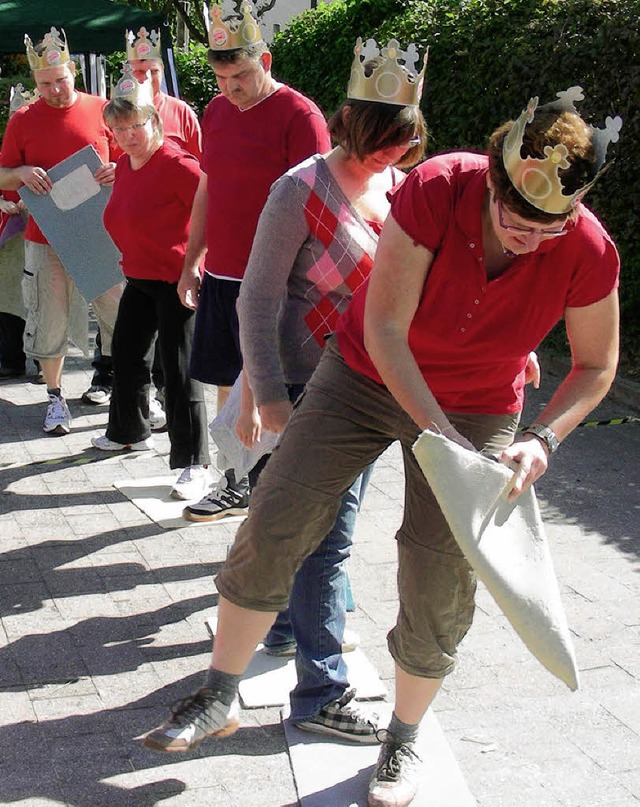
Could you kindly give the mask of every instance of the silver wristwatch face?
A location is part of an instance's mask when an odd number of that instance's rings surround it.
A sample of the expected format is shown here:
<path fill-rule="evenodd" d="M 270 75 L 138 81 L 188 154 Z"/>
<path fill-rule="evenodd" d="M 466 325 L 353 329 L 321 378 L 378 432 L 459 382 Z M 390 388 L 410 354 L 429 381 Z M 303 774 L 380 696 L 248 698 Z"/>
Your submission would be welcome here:
<path fill-rule="evenodd" d="M 553 454 L 559 446 L 559 442 L 554 432 L 550 427 L 538 424 L 534 424 L 525 430 L 525 433 L 531 433 L 535 435 L 545 442 L 550 454 Z"/>

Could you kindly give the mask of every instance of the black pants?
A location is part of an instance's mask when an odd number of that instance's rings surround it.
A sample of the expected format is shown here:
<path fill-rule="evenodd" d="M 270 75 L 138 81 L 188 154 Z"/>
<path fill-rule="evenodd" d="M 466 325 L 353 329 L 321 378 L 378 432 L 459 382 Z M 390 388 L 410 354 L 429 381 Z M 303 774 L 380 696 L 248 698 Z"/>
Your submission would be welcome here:
<path fill-rule="evenodd" d="M 107 436 L 114 441 L 127 444 L 145 439 L 150 435 L 149 420 L 149 392 L 155 336 L 158 332 L 158 345 L 165 376 L 165 403 L 168 431 L 171 444 L 170 468 L 209 463 L 207 415 L 202 384 L 189 377 L 189 365 L 195 313 L 181 304 L 177 292 L 177 285 L 161 281 L 128 279 L 120 303 L 112 344 L 114 379 L 107 431 Z"/>
<path fill-rule="evenodd" d="M 23 349 L 23 337 L 25 325 L 25 321 L 21 318 L 15 315 L 4 312 L 0 312 L 0 362 L 5 369 L 17 370 L 19 371 L 25 368 L 26 362 L 26 356 Z"/>
<path fill-rule="evenodd" d="M 96 336 L 96 341 L 93 358 L 92 365 L 94 372 L 91 382 L 92 386 L 99 386 L 111 389 L 113 384 L 113 366 L 111 356 L 106 356 L 102 354 L 102 346 L 100 329 L 98 328 Z M 159 350 L 155 348 L 154 342 L 154 355 L 151 373 L 153 382 L 158 392 L 164 389 L 164 374 Z"/>

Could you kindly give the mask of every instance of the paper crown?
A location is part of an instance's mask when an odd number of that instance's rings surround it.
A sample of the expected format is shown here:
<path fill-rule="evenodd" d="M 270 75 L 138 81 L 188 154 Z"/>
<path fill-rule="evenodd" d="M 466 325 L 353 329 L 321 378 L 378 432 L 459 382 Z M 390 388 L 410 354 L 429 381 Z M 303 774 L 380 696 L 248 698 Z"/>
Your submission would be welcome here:
<path fill-rule="evenodd" d="M 10 89 L 10 100 L 9 111 L 10 115 L 22 107 L 38 99 L 40 95 L 37 89 L 32 92 L 23 89 L 23 84 L 19 83 Z"/>
<path fill-rule="evenodd" d="M 133 31 L 127 30 L 125 35 L 126 43 L 126 52 L 127 60 L 162 59 L 160 42 L 161 38 L 159 30 L 153 29 L 148 33 L 145 27 L 141 27 L 136 35 Z"/>
<path fill-rule="evenodd" d="M 63 29 L 60 33 L 53 25 L 50 30 L 44 37 L 37 50 L 33 47 L 33 43 L 29 36 L 25 34 L 24 40 L 28 62 L 31 69 L 36 70 L 65 64 L 70 61 L 70 54 L 67 45 L 66 36 Z"/>
<path fill-rule="evenodd" d="M 548 145 L 544 148 L 545 158 L 521 157 L 521 151 L 526 126 L 534 120 L 536 111 L 567 111 L 578 114 L 574 102 L 584 100 L 583 89 L 576 85 L 566 90 L 557 93 L 557 100 L 538 107 L 538 97 L 532 98 L 505 138 L 503 145 L 503 163 L 511 182 L 522 197 L 536 208 L 548 213 L 560 215 L 568 213 L 584 196 L 608 167 L 605 162 L 608 143 L 617 143 L 622 123 L 620 116 L 606 117 L 604 130 L 591 127 L 591 141 L 595 154 L 595 177 L 572 194 L 565 193 L 558 170 L 570 168 L 567 147 L 561 143 L 554 146 Z"/>
<path fill-rule="evenodd" d="M 116 85 L 112 88 L 111 99 L 121 98 L 127 100 L 136 107 L 153 106 L 153 92 L 151 79 L 148 74 L 144 82 L 140 83 L 133 75 L 133 67 L 127 62 L 123 63 L 122 74 Z"/>
<path fill-rule="evenodd" d="M 233 11 L 228 15 L 222 3 L 213 3 L 210 8 L 208 34 L 210 48 L 215 51 L 226 51 L 258 44 L 264 41 L 258 21 L 252 16 L 253 4 L 247 1 L 242 3 L 240 10 L 243 16 L 239 17 Z"/>
<path fill-rule="evenodd" d="M 359 36 L 354 47 L 354 58 L 347 90 L 347 99 L 362 100 L 406 106 L 418 106 L 422 94 L 428 54 L 428 49 L 422 58 L 422 68 L 419 73 L 416 67 L 419 57 L 415 44 L 410 44 L 404 52 L 395 39 L 390 40 L 385 48 L 379 48 L 374 39 L 368 39 L 364 46 Z M 378 62 L 369 75 L 365 74 L 364 65 L 371 60 Z"/>

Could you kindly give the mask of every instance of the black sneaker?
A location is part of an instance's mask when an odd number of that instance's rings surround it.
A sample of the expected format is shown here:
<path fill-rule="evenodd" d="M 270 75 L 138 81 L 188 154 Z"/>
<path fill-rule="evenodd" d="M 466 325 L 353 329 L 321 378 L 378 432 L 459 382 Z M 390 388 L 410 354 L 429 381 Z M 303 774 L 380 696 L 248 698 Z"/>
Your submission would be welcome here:
<path fill-rule="evenodd" d="M 403 743 L 398 742 L 387 732 L 380 732 L 383 742 L 374 773 L 369 785 L 368 796 L 368 807 L 406 807 L 411 804 L 416 794 L 418 775 L 422 761 L 414 749 L 416 744 L 412 742 Z"/>
<path fill-rule="evenodd" d="M 206 688 L 201 688 L 195 693 L 181 701 L 173 707 L 170 719 L 144 737 L 143 745 L 154 750 L 170 752 L 185 752 L 197 747 L 205 737 L 225 737 L 235 732 L 239 724 L 239 704 L 237 696 L 230 706 L 219 700 L 219 692 Z"/>
<path fill-rule="evenodd" d="M 356 689 L 350 689 L 338 700 L 324 706 L 316 717 L 305 720 L 294 722 L 297 727 L 306 731 L 330 735 L 337 737 L 345 741 L 363 744 L 376 744 L 380 742 L 378 735 L 380 716 L 376 713 L 367 711 L 355 702 Z"/>
<path fill-rule="evenodd" d="M 187 520 L 197 522 L 208 522 L 234 515 L 247 515 L 249 505 L 249 491 L 239 491 L 229 486 L 227 479 L 223 476 L 210 493 L 196 503 L 186 506 L 183 511 L 183 515 Z"/>

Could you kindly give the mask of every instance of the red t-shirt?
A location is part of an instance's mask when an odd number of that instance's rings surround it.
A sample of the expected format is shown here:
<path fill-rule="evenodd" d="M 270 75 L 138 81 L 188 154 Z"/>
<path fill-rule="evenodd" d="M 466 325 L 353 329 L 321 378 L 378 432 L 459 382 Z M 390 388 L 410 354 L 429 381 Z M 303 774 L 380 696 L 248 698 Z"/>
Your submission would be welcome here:
<path fill-rule="evenodd" d="M 165 140 L 171 139 L 188 152 L 197 158 L 201 159 L 202 147 L 201 128 L 195 111 L 184 101 L 161 92 L 154 99 L 154 104 L 162 121 Z"/>
<path fill-rule="evenodd" d="M 275 92 L 251 108 L 242 111 L 221 95 L 215 97 L 206 108 L 203 118 L 203 148 L 202 169 L 207 175 L 206 271 L 217 277 L 240 280 L 243 276 L 260 214 L 273 182 L 289 169 L 313 154 L 330 149 L 330 140 L 323 115 L 313 102 L 287 86 L 280 86 Z"/>
<path fill-rule="evenodd" d="M 186 250 L 192 204 L 200 177 L 200 168 L 196 158 L 182 150 L 172 141 L 166 141 L 139 170 L 132 170 L 128 155 L 123 155 L 117 163 L 115 184 L 104 213 L 104 225 L 122 254 L 121 266 L 126 277 L 157 280 L 175 283 L 179 280 Z"/>
<path fill-rule="evenodd" d="M 464 153 L 455 153 L 434 157 L 413 170 L 393 194 L 391 214 L 406 234 L 434 254 L 421 300 L 409 331 L 409 344 L 424 377 L 440 405 L 445 411 L 493 414 L 506 414 L 521 411 L 524 395 L 524 369 L 529 352 L 535 349 L 568 307 L 584 307 L 601 300 L 617 287 L 620 261 L 614 243 L 594 214 L 581 204 L 576 221 L 564 237 L 543 241 L 535 252 L 517 257 L 507 272 L 488 282 L 484 266 L 481 213 L 486 191 L 487 156 Z M 367 286 L 358 291 L 336 328 L 340 350 L 351 367 L 379 383 L 383 383 L 363 344 L 363 317 Z"/>
<path fill-rule="evenodd" d="M 102 117 L 102 110 L 106 103 L 105 99 L 77 91 L 77 98 L 72 106 L 65 108 L 55 108 L 40 99 L 17 110 L 8 121 L 0 153 L 0 165 L 7 168 L 14 168 L 25 165 L 38 166 L 48 170 L 87 145 L 92 145 L 104 163 L 110 160 L 112 152 L 112 136 Z M 25 233 L 25 239 L 45 244 L 49 243 L 30 216 Z"/>

